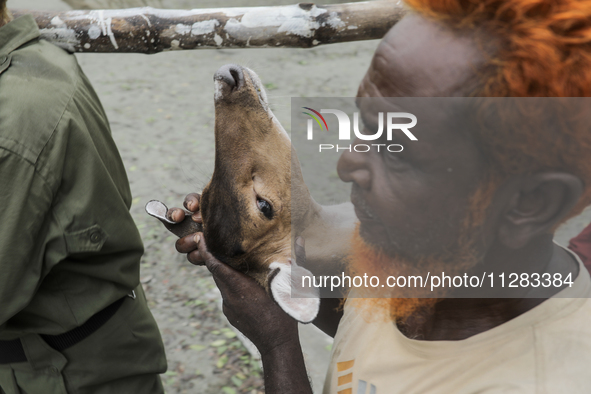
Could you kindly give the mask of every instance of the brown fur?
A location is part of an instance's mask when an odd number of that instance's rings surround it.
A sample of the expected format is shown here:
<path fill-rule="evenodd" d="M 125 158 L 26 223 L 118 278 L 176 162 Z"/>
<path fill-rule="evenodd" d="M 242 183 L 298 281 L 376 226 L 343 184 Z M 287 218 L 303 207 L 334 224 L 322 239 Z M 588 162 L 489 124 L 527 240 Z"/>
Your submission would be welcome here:
<path fill-rule="evenodd" d="M 309 259 L 315 262 L 315 274 L 322 273 L 322 266 L 334 267 L 334 263 L 342 261 L 347 249 L 346 243 L 356 220 L 351 204 L 323 208 L 313 200 L 303 179 L 299 161 L 288 136 L 280 125 L 261 103 L 259 94 L 263 89 L 257 75 L 243 67 L 244 85 L 236 89 L 222 83 L 215 106 L 215 146 L 216 152 L 214 174 L 202 193 L 200 208 L 203 220 L 203 230 L 210 251 L 218 259 L 248 274 L 269 291 L 269 265 L 274 262 L 288 263 L 296 258 L 292 254 L 295 237 L 302 234 L 306 239 Z M 265 217 L 257 207 L 257 196 L 272 204 L 274 213 L 272 218 Z"/>
<path fill-rule="evenodd" d="M 253 277 L 268 290 L 267 278 L 269 265 L 275 261 L 286 262 L 291 258 L 291 224 L 292 216 L 291 181 L 291 167 L 292 147 L 288 137 L 260 103 L 257 89 L 263 89 L 253 80 L 253 74 L 244 68 L 244 86 L 231 92 L 226 85 L 222 90 L 222 97 L 216 103 L 215 141 L 216 145 L 215 169 L 211 180 L 203 191 L 200 205 L 204 224 L 204 233 L 210 250 L 214 256 Z M 257 198 L 264 199 L 272 205 L 274 215 L 270 219 L 264 216 L 257 206 Z M 296 206 L 296 212 L 307 212 L 309 208 Z M 306 201 L 310 202 L 309 193 Z"/>

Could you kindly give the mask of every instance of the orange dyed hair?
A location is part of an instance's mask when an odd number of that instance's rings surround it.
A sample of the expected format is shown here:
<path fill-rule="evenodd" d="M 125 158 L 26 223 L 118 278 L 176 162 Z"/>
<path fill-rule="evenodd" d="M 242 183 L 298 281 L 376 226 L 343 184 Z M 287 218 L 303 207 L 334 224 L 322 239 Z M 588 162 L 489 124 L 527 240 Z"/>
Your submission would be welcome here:
<path fill-rule="evenodd" d="M 489 53 L 490 64 L 478 76 L 477 90 L 469 95 L 485 97 L 591 97 L 591 0 L 405 0 L 409 6 L 422 15 L 436 19 L 459 31 L 477 31 L 483 33 L 474 36 L 491 38 L 497 44 L 494 53 Z M 585 206 L 591 204 L 591 134 L 585 127 L 541 133 L 534 126 L 517 136 L 514 129 L 507 128 L 506 132 L 482 133 L 476 137 L 488 159 L 495 177 L 505 178 L 509 175 L 517 173 L 532 173 L 544 170 L 566 171 L 577 176 L 585 183 L 584 196 L 566 218 L 579 214 Z M 482 47 L 490 48 L 487 42 L 483 42 Z"/>

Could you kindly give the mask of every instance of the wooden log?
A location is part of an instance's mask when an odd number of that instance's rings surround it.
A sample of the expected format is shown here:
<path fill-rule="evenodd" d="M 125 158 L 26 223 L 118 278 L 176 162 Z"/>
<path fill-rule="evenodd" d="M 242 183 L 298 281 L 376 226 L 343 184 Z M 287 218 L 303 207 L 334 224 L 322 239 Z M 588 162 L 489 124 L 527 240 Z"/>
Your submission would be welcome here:
<path fill-rule="evenodd" d="M 60 12 L 11 10 L 15 17 L 29 13 L 34 16 L 40 28 L 42 37 L 72 52 L 127 52 L 151 54 L 169 50 L 220 48 L 298 47 L 307 48 L 324 44 L 381 38 L 406 13 L 400 1 L 372 1 L 368 2 L 325 5 L 306 3 L 284 6 L 178 10 L 165 10 L 148 7 L 116 10 L 64 11 Z"/>

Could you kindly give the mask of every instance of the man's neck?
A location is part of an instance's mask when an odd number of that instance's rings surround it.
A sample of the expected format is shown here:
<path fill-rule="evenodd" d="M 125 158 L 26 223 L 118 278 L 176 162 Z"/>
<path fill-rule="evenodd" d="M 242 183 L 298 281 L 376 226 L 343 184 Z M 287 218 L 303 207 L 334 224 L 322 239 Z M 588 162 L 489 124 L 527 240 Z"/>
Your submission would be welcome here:
<path fill-rule="evenodd" d="M 404 323 L 397 323 L 398 327 L 403 334 L 410 338 L 424 340 L 461 340 L 486 331 L 505 323 L 525 313 L 539 305 L 552 295 L 558 292 L 563 288 L 552 288 L 553 294 L 544 293 L 544 297 L 532 298 L 531 288 L 523 293 L 523 297 L 509 298 L 483 298 L 479 299 L 455 298 L 446 298 L 439 302 L 433 307 L 407 319 Z M 497 272 L 503 270 L 507 274 L 512 272 L 525 273 L 560 273 L 564 279 L 570 272 L 573 281 L 578 275 L 578 266 L 572 257 L 560 247 L 552 243 L 552 238 L 548 236 L 530 246 L 527 251 L 517 251 L 495 250 L 492 256 L 494 260 L 487 262 L 493 264 Z"/>

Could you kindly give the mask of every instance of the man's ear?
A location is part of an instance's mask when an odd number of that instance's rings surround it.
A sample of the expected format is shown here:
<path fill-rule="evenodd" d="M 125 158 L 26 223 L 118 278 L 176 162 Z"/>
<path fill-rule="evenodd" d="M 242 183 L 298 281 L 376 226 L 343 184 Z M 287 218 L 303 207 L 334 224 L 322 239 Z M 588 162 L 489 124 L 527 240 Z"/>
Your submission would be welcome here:
<path fill-rule="evenodd" d="M 524 176 L 508 184 L 508 202 L 499 226 L 499 240 L 509 248 L 514 249 L 522 248 L 539 235 L 550 233 L 559 222 L 567 215 L 577 202 L 583 193 L 583 182 L 576 176 L 568 173 L 556 172 L 546 172 L 528 176 Z"/>
<path fill-rule="evenodd" d="M 315 319 L 318 313 L 320 304 L 319 293 L 319 289 L 312 286 L 308 288 L 302 286 L 302 277 L 305 276 L 313 277 L 313 274 L 305 268 L 298 266 L 296 262 L 290 258 L 287 262 L 273 262 L 269 267 L 268 283 L 271 295 L 275 301 L 285 312 L 296 320 L 302 323 L 310 323 Z"/>

